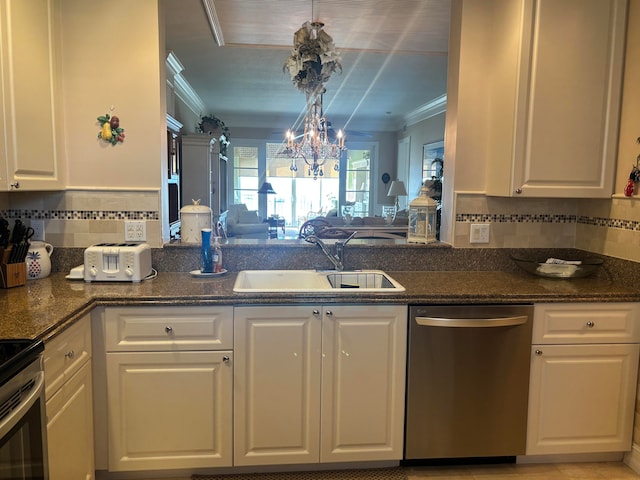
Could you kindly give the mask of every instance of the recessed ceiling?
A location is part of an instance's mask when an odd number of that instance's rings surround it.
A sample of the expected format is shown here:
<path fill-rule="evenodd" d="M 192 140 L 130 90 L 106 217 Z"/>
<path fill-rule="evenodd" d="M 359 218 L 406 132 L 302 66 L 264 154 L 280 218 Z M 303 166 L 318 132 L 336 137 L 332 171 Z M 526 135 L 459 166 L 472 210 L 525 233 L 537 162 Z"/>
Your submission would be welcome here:
<path fill-rule="evenodd" d="M 206 105 L 206 111 L 224 120 L 228 126 L 266 127 L 284 131 L 295 122 L 304 109 L 305 97 L 292 84 L 288 73 L 283 71 L 283 65 L 292 48 L 293 34 L 304 22 L 314 20 L 323 22 L 325 32 L 332 36 L 343 67 L 342 73 L 335 73 L 326 85 L 324 101 L 325 113 L 333 125 L 347 130 L 376 131 L 396 131 L 410 113 L 446 94 L 447 51 L 450 15 L 450 0 L 302 0 L 162 0 L 166 29 L 166 48 L 177 56 L 184 67 L 182 74 Z M 206 10 L 216 18 L 222 47 L 216 43 Z"/>

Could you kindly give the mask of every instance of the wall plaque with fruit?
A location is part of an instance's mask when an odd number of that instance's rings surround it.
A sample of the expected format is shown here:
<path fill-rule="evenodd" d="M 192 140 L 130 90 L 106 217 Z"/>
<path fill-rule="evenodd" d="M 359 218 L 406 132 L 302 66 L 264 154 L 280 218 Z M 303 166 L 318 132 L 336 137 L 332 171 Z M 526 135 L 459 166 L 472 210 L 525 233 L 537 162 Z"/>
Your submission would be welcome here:
<path fill-rule="evenodd" d="M 101 126 L 101 130 L 98 134 L 98 138 L 113 145 L 119 142 L 123 142 L 125 137 L 124 130 L 120 125 L 119 117 L 115 116 L 110 116 L 108 113 L 103 116 L 96 117 Z"/>

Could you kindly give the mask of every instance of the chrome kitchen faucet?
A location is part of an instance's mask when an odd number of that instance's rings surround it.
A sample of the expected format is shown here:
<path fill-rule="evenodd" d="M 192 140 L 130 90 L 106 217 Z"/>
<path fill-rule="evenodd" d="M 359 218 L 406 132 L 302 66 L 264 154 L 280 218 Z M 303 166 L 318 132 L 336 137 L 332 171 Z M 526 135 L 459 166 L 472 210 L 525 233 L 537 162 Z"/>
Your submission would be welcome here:
<path fill-rule="evenodd" d="M 327 258 L 329 259 L 337 271 L 344 271 L 344 249 L 346 245 L 357 233 L 355 230 L 350 236 L 343 240 L 336 242 L 335 254 L 331 252 L 328 246 L 319 238 L 315 235 L 309 235 L 304 239 L 308 242 L 318 245 Z"/>

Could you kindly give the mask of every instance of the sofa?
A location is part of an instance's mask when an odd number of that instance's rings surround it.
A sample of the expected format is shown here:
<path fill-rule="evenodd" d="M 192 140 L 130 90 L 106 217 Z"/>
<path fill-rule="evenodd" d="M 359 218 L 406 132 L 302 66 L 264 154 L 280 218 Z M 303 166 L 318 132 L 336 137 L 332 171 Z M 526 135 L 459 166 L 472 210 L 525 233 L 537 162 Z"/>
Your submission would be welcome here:
<path fill-rule="evenodd" d="M 220 221 L 228 237 L 241 238 L 266 239 L 268 236 L 269 227 L 268 223 L 263 223 L 260 219 L 256 210 L 249 210 L 245 204 L 233 204 L 228 206 L 228 210 L 222 213 L 220 217 Z"/>

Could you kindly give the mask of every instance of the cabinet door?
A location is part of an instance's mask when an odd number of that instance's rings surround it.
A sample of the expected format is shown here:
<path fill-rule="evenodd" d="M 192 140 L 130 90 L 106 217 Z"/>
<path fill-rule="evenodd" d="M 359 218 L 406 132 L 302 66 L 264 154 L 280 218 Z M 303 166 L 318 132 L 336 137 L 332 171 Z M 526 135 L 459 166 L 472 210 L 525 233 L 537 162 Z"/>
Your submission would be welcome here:
<path fill-rule="evenodd" d="M 254 465 L 308 463 L 317 463 L 319 459 L 320 391 L 320 364 L 321 320 L 319 307 L 300 306 L 240 307 L 235 309 L 234 320 L 235 385 L 234 390 L 234 465 Z"/>
<path fill-rule="evenodd" d="M 516 77 L 518 82 L 515 109 L 502 112 L 515 114 L 512 135 L 514 142 L 511 149 L 502 149 L 505 137 L 494 137 L 495 152 L 503 152 L 504 156 L 491 154 L 491 171 L 487 177 L 487 193 L 491 195 L 580 198 L 609 197 L 613 191 L 625 34 L 626 0 L 522 0 L 522 16 L 512 21 L 522 21 L 519 58 Z M 505 124 L 506 120 L 497 114 L 494 120 L 498 124 Z M 495 102 L 505 102 L 498 97 Z"/>
<path fill-rule="evenodd" d="M 46 403 L 49 475 L 50 480 L 90 480 L 94 478 L 93 425 L 92 382 L 90 361 L 85 363 Z"/>
<path fill-rule="evenodd" d="M 76 371 L 92 357 L 91 332 L 90 319 L 88 315 L 79 320 L 73 325 L 45 344 L 44 356 L 45 388 L 47 400 L 67 381 L 71 378 Z"/>
<path fill-rule="evenodd" d="M 2 82 L 4 114 L 2 119 L 5 136 L 1 156 L 5 154 L 4 161 L 7 167 L 0 172 L 2 189 L 17 190 L 55 190 L 63 188 L 62 169 L 58 162 L 57 146 L 63 144 L 58 121 L 55 102 L 55 64 L 53 42 L 54 0 L 8 0 L 0 3 L 0 13 L 2 36 L 0 40 L 2 67 Z"/>
<path fill-rule="evenodd" d="M 626 451 L 631 447 L 639 347 L 636 343 L 613 345 L 533 345 L 530 381 L 530 392 L 526 454 L 557 454 Z"/>
<path fill-rule="evenodd" d="M 333 306 L 324 308 L 322 339 L 322 419 L 321 462 L 331 462 L 402 459 L 403 450 L 404 404 L 406 357 L 407 306 L 394 306 L 364 305 L 360 306 Z"/>
<path fill-rule="evenodd" d="M 161 352 L 107 353 L 107 362 L 109 453 L 109 471 L 150 470 L 228 466 L 232 465 L 232 394 L 233 376 L 231 362 L 233 354 L 229 351 L 205 352 Z"/>

